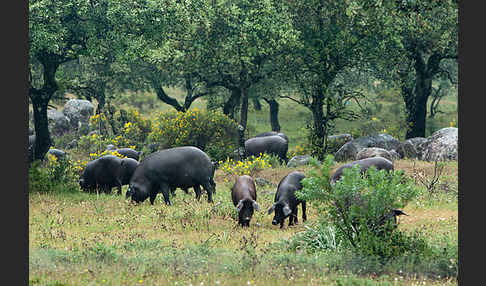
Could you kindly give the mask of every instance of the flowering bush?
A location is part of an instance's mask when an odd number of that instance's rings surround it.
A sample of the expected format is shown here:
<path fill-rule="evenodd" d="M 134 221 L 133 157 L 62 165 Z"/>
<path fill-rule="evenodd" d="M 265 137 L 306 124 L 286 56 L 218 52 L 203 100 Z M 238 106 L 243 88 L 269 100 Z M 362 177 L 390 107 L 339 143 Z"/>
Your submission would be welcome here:
<path fill-rule="evenodd" d="M 171 111 L 159 114 L 154 121 L 152 131 L 148 136 L 147 143 L 154 143 L 159 145 L 159 149 L 163 149 L 181 146 L 196 146 L 205 152 L 214 160 L 224 160 L 228 157 L 232 158 L 235 156 L 234 151 L 237 147 L 238 132 L 237 131 L 237 123 L 219 111 L 201 111 L 198 109 L 194 109 L 184 112 Z"/>
<path fill-rule="evenodd" d="M 123 147 L 128 147 L 137 150 L 141 150 L 149 133 L 152 131 L 150 119 L 143 119 L 137 110 L 131 110 L 127 111 L 123 110 L 119 110 L 115 114 L 113 122 L 109 123 L 105 114 L 97 114 L 90 117 L 90 126 L 93 131 L 89 134 L 80 137 L 77 146 L 82 153 L 89 155 L 94 153 L 97 154 L 105 150 L 107 145 L 112 144 L 120 148 Z"/>
<path fill-rule="evenodd" d="M 298 155 L 307 155 L 311 153 L 311 152 L 309 149 L 309 144 L 306 142 L 304 142 L 297 145 L 296 145 L 295 149 L 289 150 L 289 157 L 287 158 L 291 158 Z"/>
<path fill-rule="evenodd" d="M 69 159 L 59 160 L 54 155 L 47 153 L 46 156 L 46 162 L 38 161 L 33 162 L 29 169 L 29 192 L 43 193 L 48 192 L 73 192 L 79 190 L 78 181 L 78 174 L 75 166 Z"/>
<path fill-rule="evenodd" d="M 224 161 L 219 161 L 220 169 L 224 171 L 228 175 L 248 175 L 253 176 L 257 171 L 262 170 L 266 168 L 271 168 L 272 166 L 270 162 L 270 156 L 266 154 L 261 154 L 258 157 L 252 156 L 248 158 L 243 161 L 235 161 L 229 157 Z"/>

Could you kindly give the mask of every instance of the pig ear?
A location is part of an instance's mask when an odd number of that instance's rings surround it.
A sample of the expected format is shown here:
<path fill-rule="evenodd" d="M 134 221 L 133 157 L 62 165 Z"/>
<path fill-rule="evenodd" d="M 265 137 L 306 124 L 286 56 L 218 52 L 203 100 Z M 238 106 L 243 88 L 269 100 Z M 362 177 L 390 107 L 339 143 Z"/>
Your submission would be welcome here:
<path fill-rule="evenodd" d="M 274 211 L 275 207 L 276 204 L 274 203 L 268 210 L 268 214 L 270 214 Z"/>
<path fill-rule="evenodd" d="M 255 211 L 259 211 L 260 209 L 260 208 L 257 202 L 253 200 L 252 203 L 253 207 Z"/>
<path fill-rule="evenodd" d="M 126 198 L 129 198 L 133 193 L 133 191 L 130 185 L 129 188 L 127 190 L 126 194 Z"/>
<path fill-rule="evenodd" d="M 283 209 L 283 213 L 285 217 L 286 216 L 290 215 L 291 211 L 288 205 L 285 205 Z"/>
<path fill-rule="evenodd" d="M 241 210 L 243 206 L 243 200 L 240 200 L 237 205 L 236 207 L 238 211 L 242 211 Z"/>

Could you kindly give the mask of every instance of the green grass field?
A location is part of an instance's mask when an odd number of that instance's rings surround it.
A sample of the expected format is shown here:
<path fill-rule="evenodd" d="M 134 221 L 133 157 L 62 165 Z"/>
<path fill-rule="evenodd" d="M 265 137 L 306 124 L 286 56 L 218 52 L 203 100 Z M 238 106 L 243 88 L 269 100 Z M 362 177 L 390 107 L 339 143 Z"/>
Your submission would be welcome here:
<path fill-rule="evenodd" d="M 115 195 L 78 193 L 70 194 L 29 194 L 29 279 L 31 285 L 373 285 L 456 285 L 457 281 L 452 277 L 445 278 L 435 274 L 437 266 L 424 263 L 421 269 L 411 270 L 418 266 L 404 264 L 391 265 L 380 273 L 359 273 L 360 264 L 348 265 L 343 255 L 339 253 L 308 254 L 302 251 L 291 251 L 287 249 L 288 241 L 296 234 L 315 224 L 318 215 L 310 204 L 308 208 L 308 221 L 303 223 L 299 212 L 299 225 L 282 229 L 271 224 L 272 216 L 266 214 L 266 210 L 271 206 L 276 186 L 281 178 L 295 168 L 277 167 L 260 171 L 255 177 L 265 178 L 275 185 L 257 186 L 258 200 L 262 210 L 255 213 L 249 228 L 237 227 L 236 210 L 232 204 L 229 191 L 231 184 L 223 172 L 217 169 L 215 177 L 217 188 L 213 204 L 208 203 L 204 194 L 200 201 L 196 201 L 194 194 L 177 190 L 170 207 L 165 205 L 160 194 L 153 206 L 147 201 L 139 205 L 133 205 L 122 196 Z M 401 218 L 399 227 L 407 231 L 422 230 L 429 241 L 440 246 L 446 241 L 457 245 L 457 194 L 441 191 L 436 196 L 423 195 L 403 210 L 411 216 Z M 433 163 L 419 162 L 414 168 L 411 160 L 396 161 L 396 169 L 402 169 L 408 173 L 423 172 L 427 174 L 433 171 Z M 457 188 L 457 162 L 447 163 L 444 183 Z M 296 168 L 305 173 L 310 167 Z"/>
<path fill-rule="evenodd" d="M 160 193 L 153 207 L 148 201 L 135 206 L 122 196 L 101 194 L 71 193 L 29 194 L 29 285 L 423 285 L 458 285 L 454 274 L 444 277 L 444 273 L 457 273 L 458 219 L 457 174 L 458 162 L 448 162 L 435 194 L 424 193 L 403 210 L 410 216 L 400 218 L 399 228 L 408 232 L 421 231 L 429 243 L 440 249 L 445 248 L 453 254 L 451 259 L 446 253 L 441 261 L 403 259 L 378 268 L 371 261 L 355 258 L 345 252 L 331 251 L 313 254 L 300 250 L 289 250 L 289 244 L 295 235 L 313 227 L 319 214 L 308 204 L 308 221 L 303 224 L 299 210 L 299 225 L 282 229 L 271 224 L 272 216 L 265 213 L 271 205 L 278 181 L 293 170 L 309 171 L 309 167 L 290 168 L 278 166 L 260 171 L 256 176 L 270 180 L 273 185 L 257 186 L 258 200 L 262 210 L 254 215 L 249 228 L 237 227 L 236 208 L 231 204 L 229 179 L 220 169 L 215 172 L 217 187 L 213 205 L 207 202 L 204 194 L 198 203 L 191 189 L 189 195 L 178 189 L 170 207 L 165 205 Z M 279 118 L 282 131 L 290 138 L 289 151 L 305 141 L 307 123 L 312 116 L 306 108 L 281 98 Z M 132 97 L 119 102 L 118 106 L 137 108 L 144 117 L 151 118 L 151 113 L 171 109 L 171 107 L 157 100 L 154 94 L 146 93 L 144 98 L 134 107 Z M 401 106 L 399 97 L 380 101 L 382 106 L 377 118 L 376 129 L 397 124 Z M 251 103 L 248 119 L 249 136 L 270 130 L 268 105 L 262 101 L 262 111 L 255 111 Z M 445 111 L 429 122 L 437 129 L 449 126 L 451 121 L 457 120 L 457 95 L 443 99 L 441 109 Z M 394 169 L 401 169 L 411 176 L 420 172 L 428 176 L 433 174 L 433 163 L 407 160 L 397 160 Z M 351 133 L 362 127 L 364 121 L 347 122 L 338 120 L 332 134 Z M 203 99 L 197 99 L 191 108 L 205 109 L 206 103 Z M 176 89 L 168 89 L 168 94 L 181 99 L 184 93 Z"/>

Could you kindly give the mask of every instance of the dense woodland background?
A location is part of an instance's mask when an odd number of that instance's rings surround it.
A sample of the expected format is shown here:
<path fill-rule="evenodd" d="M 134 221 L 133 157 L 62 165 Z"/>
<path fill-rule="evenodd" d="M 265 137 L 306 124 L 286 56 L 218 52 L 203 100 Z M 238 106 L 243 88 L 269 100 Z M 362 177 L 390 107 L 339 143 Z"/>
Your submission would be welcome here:
<path fill-rule="evenodd" d="M 307 1 L 300 3 L 293 1 L 144 1 L 73 1 L 61 6 L 52 1 L 30 1 L 29 6 L 30 82 L 29 97 L 33 112 L 33 122 L 36 136 L 35 159 L 43 158 L 52 142 L 48 129 L 47 110 L 49 105 L 63 98 L 67 91 L 97 103 L 97 114 L 109 108 L 118 109 L 123 98 L 135 94 L 156 95 L 157 99 L 179 112 L 187 110 L 196 105 L 210 109 L 218 109 L 241 125 L 249 136 L 257 127 L 249 119 L 254 111 L 268 105 L 270 124 L 266 129 L 287 131 L 289 123 L 278 121 L 283 111 L 277 107 L 284 102 L 292 103 L 291 110 L 300 110 L 296 119 L 305 119 L 300 125 L 308 131 L 303 134 L 314 155 L 322 159 L 326 152 L 327 138 L 332 133 L 353 131 L 352 126 L 364 133 L 372 133 L 362 123 L 373 118 L 384 120 L 383 128 L 399 139 L 427 136 L 439 128 L 457 124 L 457 108 L 447 103 L 457 102 L 457 1 Z M 149 108 L 143 114 L 147 117 L 153 109 Z M 448 112 L 447 117 L 440 118 L 441 112 Z M 136 103 L 124 100 L 131 108 Z M 141 102 L 153 100 L 142 96 Z"/>

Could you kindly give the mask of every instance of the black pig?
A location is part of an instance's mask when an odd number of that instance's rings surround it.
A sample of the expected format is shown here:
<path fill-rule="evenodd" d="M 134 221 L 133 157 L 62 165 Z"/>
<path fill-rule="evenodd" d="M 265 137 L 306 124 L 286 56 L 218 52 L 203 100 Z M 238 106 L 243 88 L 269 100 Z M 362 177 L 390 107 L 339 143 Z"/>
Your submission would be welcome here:
<path fill-rule="evenodd" d="M 254 211 L 259 211 L 259 206 L 256 201 L 257 197 L 256 192 L 256 187 L 254 181 L 251 177 L 247 175 L 242 176 L 235 176 L 235 182 L 231 190 L 231 195 L 234 206 L 237 208 L 239 215 L 238 224 L 248 227 Z"/>
<path fill-rule="evenodd" d="M 302 203 L 302 218 L 305 223 L 307 218 L 306 213 L 306 202 L 295 197 L 295 191 L 302 189 L 301 180 L 306 177 L 302 172 L 294 171 L 284 177 L 279 183 L 276 194 L 275 193 L 274 204 L 268 209 L 268 215 L 275 211 L 275 215 L 272 222 L 273 225 L 280 224 L 280 228 L 283 228 L 284 220 L 289 216 L 289 226 L 290 226 L 298 222 L 297 216 L 298 212 L 297 206 Z"/>

